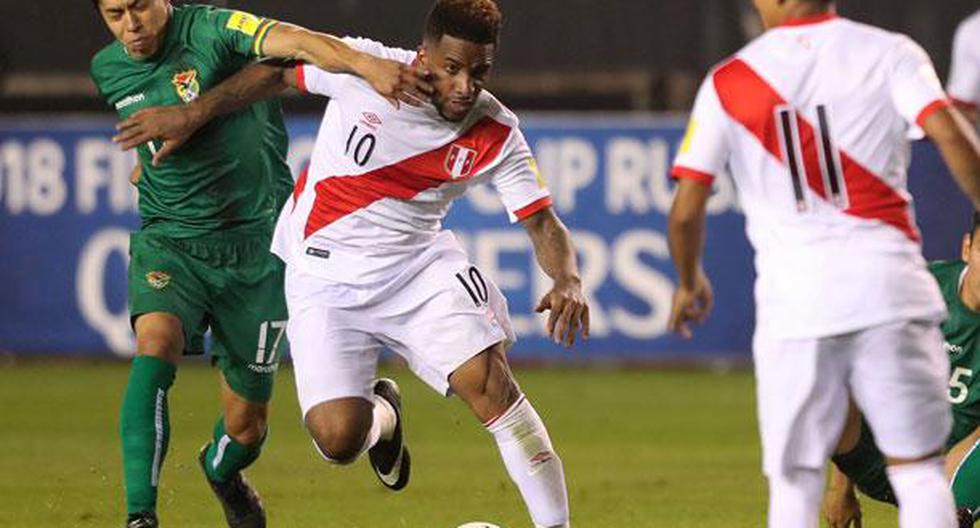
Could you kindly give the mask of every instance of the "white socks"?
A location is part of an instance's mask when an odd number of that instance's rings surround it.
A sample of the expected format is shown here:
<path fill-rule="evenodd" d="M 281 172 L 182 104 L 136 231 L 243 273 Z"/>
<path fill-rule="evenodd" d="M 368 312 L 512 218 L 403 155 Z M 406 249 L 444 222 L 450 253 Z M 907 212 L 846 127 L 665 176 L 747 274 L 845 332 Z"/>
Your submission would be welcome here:
<path fill-rule="evenodd" d="M 505 413 L 485 425 L 496 441 L 508 473 L 519 489 L 533 521 L 538 528 L 564 528 L 569 526 L 568 502 L 562 463 L 554 451 L 543 421 L 523 395 Z"/>
<path fill-rule="evenodd" d="M 824 482 L 824 471 L 817 469 L 805 469 L 801 468 L 790 471 L 788 475 L 775 475 L 769 477 L 770 496 L 768 522 L 768 528 L 817 528 L 819 524 L 820 507 L 823 494 Z"/>
<path fill-rule="evenodd" d="M 899 527 L 904 528 L 957 528 L 958 524 L 953 497 L 943 471 L 943 458 L 938 457 L 915 463 L 888 466 L 887 473 L 899 505 Z"/>

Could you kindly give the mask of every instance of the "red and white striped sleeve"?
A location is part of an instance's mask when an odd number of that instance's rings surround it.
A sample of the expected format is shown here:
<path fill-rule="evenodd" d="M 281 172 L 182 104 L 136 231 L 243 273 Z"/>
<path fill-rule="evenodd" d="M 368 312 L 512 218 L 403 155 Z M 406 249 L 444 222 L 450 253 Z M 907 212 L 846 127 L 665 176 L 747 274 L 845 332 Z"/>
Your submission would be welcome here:
<path fill-rule="evenodd" d="M 716 176 L 725 170 L 731 150 L 727 128 L 730 124 L 730 120 L 721 103 L 714 86 L 713 75 L 709 74 L 699 90 L 685 136 L 670 175 L 676 179 L 691 179 L 708 186 L 712 185 Z"/>
<path fill-rule="evenodd" d="M 950 104 L 930 58 L 923 48 L 908 37 L 902 37 L 893 54 L 893 60 L 890 70 L 889 80 L 892 98 L 895 107 L 911 127 L 920 126 L 934 112 Z"/>
<path fill-rule="evenodd" d="M 521 221 L 552 205 L 551 196 L 527 142 L 520 130 L 515 128 L 508 140 L 502 155 L 503 159 L 497 167 L 492 170 L 491 183 L 498 193 L 507 210 L 511 222 Z"/>

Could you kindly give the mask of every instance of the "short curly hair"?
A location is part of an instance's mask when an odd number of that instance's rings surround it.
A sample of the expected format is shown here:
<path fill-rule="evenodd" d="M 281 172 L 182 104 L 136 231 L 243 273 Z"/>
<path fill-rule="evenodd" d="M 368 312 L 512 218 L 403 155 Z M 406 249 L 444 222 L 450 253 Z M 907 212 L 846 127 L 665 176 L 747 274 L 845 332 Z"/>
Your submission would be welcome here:
<path fill-rule="evenodd" d="M 503 19 L 502 13 L 494 0 L 437 0 L 430 10 L 426 18 L 425 39 L 438 42 L 445 35 L 480 44 L 494 44 L 498 42 L 499 34 Z"/>

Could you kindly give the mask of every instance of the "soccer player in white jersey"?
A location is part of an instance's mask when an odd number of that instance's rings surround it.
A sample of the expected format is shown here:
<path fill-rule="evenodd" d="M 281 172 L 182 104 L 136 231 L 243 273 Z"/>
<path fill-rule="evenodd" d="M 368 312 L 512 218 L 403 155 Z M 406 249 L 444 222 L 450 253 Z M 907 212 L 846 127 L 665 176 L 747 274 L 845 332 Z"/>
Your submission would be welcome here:
<path fill-rule="evenodd" d="M 286 293 L 290 315 L 288 330 L 299 398 L 306 425 L 321 455 L 330 462 L 351 463 L 368 450 L 374 469 L 385 486 L 398 490 L 408 483 L 410 458 L 404 446 L 398 388 L 391 380 L 375 380 L 378 355 L 385 346 L 402 356 L 420 378 L 442 394 L 458 394 L 493 435 L 507 469 L 538 528 L 570 526 L 564 471 L 543 423 L 511 374 L 504 351 L 514 340 L 504 297 L 492 281 L 470 262 L 451 232 L 440 227 L 452 201 L 476 184 L 488 183 L 497 189 L 512 221 L 520 222 L 530 235 L 538 262 L 555 283 L 538 305 L 538 312 L 550 311 L 546 329 L 556 341 L 572 347 L 578 334 L 588 336 L 589 308 L 582 293 L 575 253 L 568 231 L 551 208 L 551 200 L 514 114 L 482 88 L 492 69 L 502 15 L 493 0 L 437 0 L 428 16 L 423 42 L 417 52 L 391 48 L 366 39 L 344 39 L 352 48 L 428 71 L 434 93 L 423 83 L 406 92 L 421 96 L 417 106 L 391 104 L 355 76 L 332 74 L 308 64 L 285 70 L 259 66 L 249 67 L 186 107 L 145 110 L 126 123 L 148 137 L 179 142 L 211 116 L 278 92 L 286 85 L 331 98 L 306 172 L 298 179 L 293 196 L 281 213 L 272 248 L 287 264 Z"/>
<path fill-rule="evenodd" d="M 968 123 L 949 103 L 926 53 L 907 37 L 836 17 L 831 0 L 754 0 L 768 31 L 711 71 L 698 94 L 689 129 L 672 173 L 680 181 L 669 220 L 671 250 L 679 278 L 669 326 L 684 336 L 710 313 L 712 287 L 701 265 L 706 206 L 714 178 L 730 168 L 747 220 L 747 234 L 755 250 L 757 323 L 753 344 L 764 467 L 770 485 L 769 524 L 771 528 L 817 527 L 826 465 L 843 427 L 851 394 L 863 412 L 890 464 L 888 474 L 901 507 L 899 517 L 902 528 L 956 527 L 953 500 L 945 479 L 940 454 L 952 421 L 944 390 L 948 364 L 937 323 L 947 314 L 938 287 L 927 271 L 906 185 L 910 135 L 924 132 L 938 145 L 949 167 L 975 206 L 980 206 L 980 143 Z"/>
<path fill-rule="evenodd" d="M 980 124 L 980 10 L 979 10 L 960 24 L 954 39 L 952 63 L 948 87 L 948 91 L 950 96 L 963 113 L 970 117 L 975 124 Z"/>

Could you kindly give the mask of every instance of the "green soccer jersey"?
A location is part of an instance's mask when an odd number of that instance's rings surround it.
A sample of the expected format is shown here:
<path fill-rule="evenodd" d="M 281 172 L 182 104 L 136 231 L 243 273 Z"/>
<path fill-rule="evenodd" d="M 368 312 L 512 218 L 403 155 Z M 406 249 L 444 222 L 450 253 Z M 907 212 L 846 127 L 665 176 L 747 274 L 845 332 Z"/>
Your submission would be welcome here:
<path fill-rule="evenodd" d="M 177 238 L 187 238 L 222 231 L 269 233 L 292 186 L 292 178 L 285 162 L 288 141 L 279 101 L 264 101 L 233 114 L 217 118 L 197 132 L 182 148 L 155 168 L 150 163 L 153 153 L 162 146 L 154 141 L 137 148 L 144 172 L 139 183 L 139 207 L 143 230 Z M 100 51 L 92 61 L 91 74 L 101 94 L 123 119 L 148 106 L 186 104 L 239 70 L 261 54 L 263 40 L 275 22 L 238 11 L 223 10 L 209 6 L 189 5 L 174 8 L 161 49 L 154 56 L 144 60 L 136 60 L 129 57 L 124 46 L 117 41 Z"/>
<path fill-rule="evenodd" d="M 980 425 L 980 384 L 974 380 L 980 375 L 980 313 L 975 312 L 963 304 L 960 295 L 960 285 L 966 266 L 964 262 L 935 262 L 930 265 L 930 270 L 938 281 L 949 311 L 949 317 L 941 327 L 944 338 L 944 349 L 950 355 L 951 371 L 949 382 L 949 399 L 952 404 L 955 422 L 949 445 L 954 445 Z"/>

